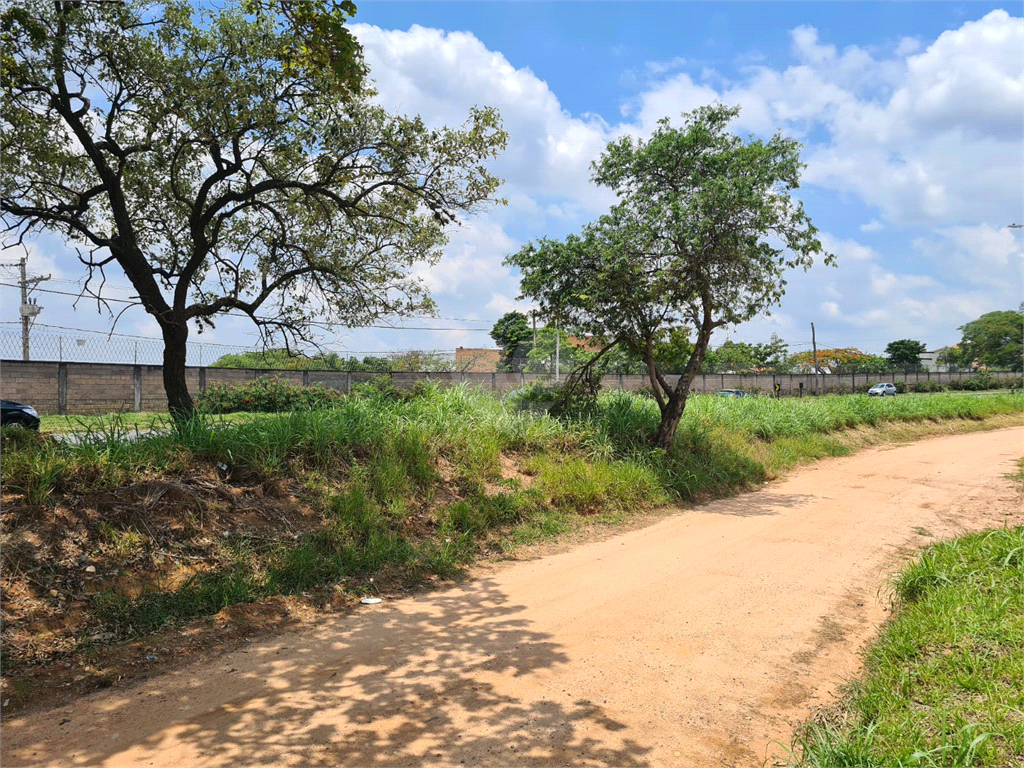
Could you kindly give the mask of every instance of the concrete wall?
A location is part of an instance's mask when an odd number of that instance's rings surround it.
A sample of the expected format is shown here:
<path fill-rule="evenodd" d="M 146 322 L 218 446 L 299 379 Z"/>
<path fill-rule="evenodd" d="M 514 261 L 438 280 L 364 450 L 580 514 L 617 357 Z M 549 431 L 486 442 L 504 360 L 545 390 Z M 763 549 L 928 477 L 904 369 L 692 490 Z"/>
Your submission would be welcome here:
<path fill-rule="evenodd" d="M 33 362 L 4 360 L 0 362 L 0 394 L 3 398 L 31 404 L 42 414 L 97 414 L 124 411 L 165 411 L 166 407 L 161 366 L 76 363 Z M 793 396 L 851 392 L 870 383 L 904 380 L 908 385 L 929 381 L 947 384 L 951 381 L 974 378 L 974 373 L 923 372 L 907 374 L 783 375 L 747 374 L 704 374 L 696 376 L 691 389 L 695 392 L 713 392 L 723 389 L 742 389 L 770 394 L 777 383 L 781 396 Z M 304 385 L 320 384 L 343 392 L 385 374 L 365 372 L 309 371 L 267 371 L 263 370 L 189 367 L 186 374 L 189 390 L 195 395 L 211 382 L 235 384 L 253 381 L 258 378 L 272 378 Z M 445 386 L 464 384 L 498 392 L 506 392 L 534 382 L 551 382 L 550 376 L 538 374 L 456 372 L 452 373 L 396 372 L 390 376 L 395 387 L 409 389 L 419 381 L 431 380 Z M 601 383 L 604 388 L 634 391 L 650 386 L 646 375 L 607 374 Z M 998 372 L 992 374 L 998 378 L 1020 378 L 1020 373 Z M 667 376 L 669 383 L 674 386 L 679 377 Z"/>

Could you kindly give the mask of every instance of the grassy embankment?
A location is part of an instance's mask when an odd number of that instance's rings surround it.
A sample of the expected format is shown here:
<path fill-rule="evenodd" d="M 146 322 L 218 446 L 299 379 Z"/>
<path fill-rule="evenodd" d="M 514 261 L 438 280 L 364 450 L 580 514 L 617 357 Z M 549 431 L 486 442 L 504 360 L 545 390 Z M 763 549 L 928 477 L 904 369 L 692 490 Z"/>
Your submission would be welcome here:
<path fill-rule="evenodd" d="M 131 431 L 136 428 L 140 431 L 167 429 L 172 425 L 169 414 L 162 412 L 123 412 L 97 415 L 62 415 L 50 414 L 41 416 L 40 430 L 45 433 L 67 434 L 72 433 L 106 433 L 113 429 L 120 431 Z M 907 393 L 904 397 L 916 398 L 955 397 L 983 397 L 1008 394 L 1006 389 L 971 392 L 939 393 Z M 255 415 L 250 413 L 232 413 L 206 417 L 214 423 L 234 422 L 251 420 Z"/>
<path fill-rule="evenodd" d="M 450 577 L 479 554 L 499 552 L 564 531 L 584 519 L 614 522 L 626 514 L 676 500 L 699 500 L 747 489 L 798 463 L 847 453 L 865 444 L 1020 423 L 1022 395 L 876 399 L 854 396 L 799 400 L 692 398 L 671 452 L 650 449 L 648 439 L 658 423 L 657 406 L 648 399 L 617 392 L 604 396 L 593 419 L 566 423 L 476 390 L 427 388 L 411 399 L 364 392 L 324 411 L 250 415 L 234 423 L 199 420 L 174 432 L 140 440 L 124 440 L 115 424 L 82 445 L 60 444 L 21 433 L 4 435 L 3 484 L 4 659 L 8 664 L 55 658 L 95 641 L 98 629 L 109 640 L 140 636 L 166 625 L 213 614 L 225 606 L 278 594 L 299 594 L 342 583 L 350 594 L 360 594 L 374 575 L 379 584 L 414 584 L 430 576 Z"/>
<path fill-rule="evenodd" d="M 1021 764 L 1024 757 L 1024 646 L 1024 541 L 1021 527 L 980 533 L 931 546 L 891 580 L 892 593 L 897 612 L 867 654 L 864 678 L 849 685 L 846 697 L 837 708 L 821 714 L 805 726 L 791 748 L 801 766 L 1004 766 Z"/>

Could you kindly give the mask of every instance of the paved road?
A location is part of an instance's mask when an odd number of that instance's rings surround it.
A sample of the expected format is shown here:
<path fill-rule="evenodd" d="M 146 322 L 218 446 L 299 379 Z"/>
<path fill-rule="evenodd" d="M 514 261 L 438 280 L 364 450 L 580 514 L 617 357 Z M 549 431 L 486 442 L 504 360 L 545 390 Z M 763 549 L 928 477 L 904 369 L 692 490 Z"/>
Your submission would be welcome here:
<path fill-rule="evenodd" d="M 1020 493 L 1004 478 L 1024 451 L 1024 428 L 933 439 L 822 462 L 760 491 L 676 514 L 653 525 L 542 558 L 495 568 L 458 588 L 367 608 L 349 617 L 327 618 L 315 630 L 289 634 L 123 689 L 95 694 L 67 707 L 10 720 L 3 728 L 2 765 L 226 765 L 762 765 L 814 705 L 828 701 L 842 679 L 859 671 L 857 651 L 886 616 L 879 589 L 892 566 L 923 543 L 963 531 L 1021 521 Z"/>

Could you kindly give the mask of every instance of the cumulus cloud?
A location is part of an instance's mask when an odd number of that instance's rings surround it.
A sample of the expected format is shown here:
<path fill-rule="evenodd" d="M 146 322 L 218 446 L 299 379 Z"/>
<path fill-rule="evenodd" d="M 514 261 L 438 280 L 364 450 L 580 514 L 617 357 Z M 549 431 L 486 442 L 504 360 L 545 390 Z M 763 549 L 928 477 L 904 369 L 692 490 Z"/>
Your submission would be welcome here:
<path fill-rule="evenodd" d="M 472 106 L 493 106 L 499 110 L 510 139 L 508 148 L 493 165 L 495 172 L 506 179 L 506 193 L 559 195 L 571 198 L 576 205 L 591 214 L 606 208 L 612 196 L 588 183 L 591 164 L 612 136 L 609 126 L 597 117 L 582 118 L 569 116 L 547 84 L 527 68 L 516 69 L 501 53 L 491 51 L 470 32 L 450 32 L 413 25 L 408 31 L 386 30 L 358 23 L 351 28 L 361 44 L 377 86 L 379 102 L 390 110 L 421 115 L 429 125 L 460 125 Z"/>
<path fill-rule="evenodd" d="M 779 129 L 800 138 L 822 130 L 827 140 L 809 142 L 805 156 L 807 161 L 806 182 L 857 194 L 864 202 L 879 209 L 885 219 L 903 224 L 930 224 L 1006 218 L 1019 210 L 1020 169 L 1024 163 L 1020 138 L 1024 130 L 1024 21 L 999 10 L 944 33 L 920 52 L 916 41 L 902 40 L 889 58 L 876 57 L 856 45 L 841 50 L 820 40 L 816 29 L 801 26 L 792 32 L 793 53 L 798 62 L 782 70 L 760 66 L 748 68 L 743 77 L 716 87 L 694 81 L 685 71 L 668 78 L 634 100 L 628 113 L 647 131 L 661 117 L 680 113 L 715 100 L 742 106 L 738 127 L 763 134 Z"/>

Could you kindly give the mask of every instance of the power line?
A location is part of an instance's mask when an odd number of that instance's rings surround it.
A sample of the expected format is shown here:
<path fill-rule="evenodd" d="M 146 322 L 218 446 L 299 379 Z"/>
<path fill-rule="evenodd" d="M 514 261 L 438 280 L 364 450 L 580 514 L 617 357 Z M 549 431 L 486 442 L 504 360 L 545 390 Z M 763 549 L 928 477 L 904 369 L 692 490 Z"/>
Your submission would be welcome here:
<path fill-rule="evenodd" d="M 38 288 L 38 292 L 68 296 L 79 298 L 86 294 L 78 294 L 69 292 Z M 102 298 L 90 295 L 88 298 L 96 298 L 103 301 L 130 304 L 140 304 L 138 300 L 133 301 L 121 299 L 109 298 Z M 21 286 L 5 283 L 0 283 L 0 286 L 17 288 Z"/>
<path fill-rule="evenodd" d="M 342 326 L 353 328 L 366 328 L 392 330 L 420 330 L 443 331 L 485 331 L 489 332 L 492 328 L 484 327 L 469 328 L 465 327 L 408 326 L 402 326 L 369 324 L 357 326 Z M 84 296 L 88 298 L 95 298 L 102 301 L 119 303 L 142 306 L 140 301 L 111 298 L 104 298 L 87 295 L 55 290 L 38 288 L 39 292 L 80 298 Z M 225 315 L 236 317 L 249 317 L 248 315 L 230 312 Z M 0 286 L 16 288 L 21 286 L 0 282 Z M 416 316 L 422 319 L 429 319 L 428 316 Z M 450 320 L 459 320 L 457 317 Z M 435 318 L 441 320 L 447 318 Z"/>
<path fill-rule="evenodd" d="M 481 322 L 481 318 L 463 318 L 428 315 L 409 315 L 409 317 L 426 320 L 441 320 L 459 322 Z M 61 295 L 80 297 L 97 298 L 91 294 L 62 292 L 48 289 L 37 289 L 41 291 Z M 134 287 L 123 286 L 104 282 L 100 288 L 135 291 Z M 81 286 L 79 281 L 55 278 L 51 278 L 52 282 Z M 122 303 L 141 303 L 123 299 L 103 298 L 102 301 L 112 301 Z M 19 287 L 11 284 L 0 283 L 4 287 Z"/>

